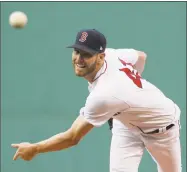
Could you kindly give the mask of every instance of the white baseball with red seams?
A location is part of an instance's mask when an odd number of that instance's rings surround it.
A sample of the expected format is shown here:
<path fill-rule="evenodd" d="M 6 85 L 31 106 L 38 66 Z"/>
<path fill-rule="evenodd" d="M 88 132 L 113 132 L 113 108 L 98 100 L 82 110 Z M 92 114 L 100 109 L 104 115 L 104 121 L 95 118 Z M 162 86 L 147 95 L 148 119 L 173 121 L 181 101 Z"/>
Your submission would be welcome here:
<path fill-rule="evenodd" d="M 132 49 L 106 49 L 105 63 L 96 76 L 96 80 L 91 84 L 89 82 L 89 89 L 90 93 L 87 99 L 84 107 L 80 110 L 80 114 L 90 123 L 98 127 L 106 123 L 111 118 L 113 118 L 112 141 L 111 145 L 110 166 L 110 172 L 137 172 L 139 164 L 143 154 L 143 150 L 147 149 L 157 164 L 159 172 L 181 172 L 181 156 L 179 136 L 179 127 L 180 109 L 176 104 L 162 93 L 159 89 L 149 82 L 139 76 L 136 70 L 132 68 L 138 59 L 138 55 L 136 51 Z M 145 134 L 141 132 L 148 132 L 153 131 L 156 129 L 162 129 L 163 133 L 153 134 Z M 175 126 L 168 130 L 164 130 L 166 126 L 172 124 Z M 117 112 L 119 114 L 114 116 Z"/>

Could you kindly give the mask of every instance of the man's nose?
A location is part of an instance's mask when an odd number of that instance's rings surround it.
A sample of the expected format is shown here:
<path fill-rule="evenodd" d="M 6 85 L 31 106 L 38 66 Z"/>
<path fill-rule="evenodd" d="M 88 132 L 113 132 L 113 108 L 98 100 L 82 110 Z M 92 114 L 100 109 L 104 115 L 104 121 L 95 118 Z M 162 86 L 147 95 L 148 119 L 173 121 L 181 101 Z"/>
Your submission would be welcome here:
<path fill-rule="evenodd" d="M 78 57 L 78 59 L 79 63 L 83 63 L 84 62 L 84 58 L 83 57 L 82 58 L 80 54 Z"/>

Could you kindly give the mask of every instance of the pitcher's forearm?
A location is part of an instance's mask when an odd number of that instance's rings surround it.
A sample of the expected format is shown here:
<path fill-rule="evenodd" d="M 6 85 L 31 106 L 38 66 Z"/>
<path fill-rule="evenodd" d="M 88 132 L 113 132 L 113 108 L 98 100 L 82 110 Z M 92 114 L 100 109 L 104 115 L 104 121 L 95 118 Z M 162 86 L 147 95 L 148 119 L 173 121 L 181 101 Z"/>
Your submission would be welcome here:
<path fill-rule="evenodd" d="M 39 142 L 35 144 L 36 146 L 37 152 L 40 153 L 50 152 L 62 150 L 73 146 L 76 145 L 76 142 L 71 135 L 72 134 L 68 131 L 65 131 L 67 132 L 56 134 L 58 135 L 53 136 L 50 138 L 46 140 Z"/>

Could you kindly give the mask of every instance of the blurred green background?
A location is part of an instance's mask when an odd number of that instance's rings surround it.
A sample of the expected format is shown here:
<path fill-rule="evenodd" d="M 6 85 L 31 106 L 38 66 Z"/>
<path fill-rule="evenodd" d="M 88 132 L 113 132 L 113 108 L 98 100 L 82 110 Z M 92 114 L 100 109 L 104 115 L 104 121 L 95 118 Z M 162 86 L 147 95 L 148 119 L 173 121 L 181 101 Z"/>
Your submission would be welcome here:
<path fill-rule="evenodd" d="M 62 171 L 67 172 L 96 172 L 105 172 L 109 171 L 109 151 L 111 134 L 107 124 L 100 128 L 93 130 L 78 146 L 64 151 L 40 155 L 30 162 L 25 162 L 20 160 L 13 162 L 12 160 L 15 150 L 10 147 L 11 143 L 15 143 L 24 141 L 37 142 L 69 128 L 71 124 L 77 116 L 80 108 L 84 105 L 88 93 L 86 81 L 75 76 L 72 68 L 71 59 L 71 50 L 65 47 L 74 42 L 77 31 L 84 28 L 94 28 L 99 30 L 105 34 L 108 40 L 108 47 L 117 48 L 132 48 L 144 51 L 148 54 L 147 64 L 143 75 L 148 80 L 160 88 L 163 92 L 177 103 L 181 109 L 181 123 L 182 127 L 181 136 L 182 151 L 183 171 L 186 171 L 186 86 L 186 6 L 185 2 L 1 2 L 1 9 L 1 110 L 1 172 L 58 172 Z M 18 30 L 11 28 L 8 22 L 9 16 L 12 11 L 24 11 L 28 16 L 28 24 L 24 29 Z M 140 172 L 157 172 L 156 165 L 146 151 L 140 166 Z"/>

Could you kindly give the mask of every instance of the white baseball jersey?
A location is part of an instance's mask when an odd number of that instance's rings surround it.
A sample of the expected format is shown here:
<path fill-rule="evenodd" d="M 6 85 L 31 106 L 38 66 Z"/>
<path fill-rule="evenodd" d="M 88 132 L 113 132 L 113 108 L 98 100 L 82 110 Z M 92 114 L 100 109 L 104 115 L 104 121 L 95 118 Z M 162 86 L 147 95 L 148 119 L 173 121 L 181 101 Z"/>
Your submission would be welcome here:
<path fill-rule="evenodd" d="M 171 123 L 175 120 L 179 118 L 180 114 L 180 110 L 176 104 L 171 100 L 164 95 L 159 89 L 149 82 L 142 78 L 132 66 L 137 62 L 138 56 L 137 52 L 133 49 L 106 49 L 105 54 L 105 62 L 103 66 L 97 74 L 93 83 L 91 85 L 89 82 L 89 89 L 90 93 L 83 108 L 81 108 L 80 113 L 87 121 L 95 126 L 100 126 L 107 122 L 111 118 L 117 119 L 117 120 L 126 125 L 133 125 L 146 128 L 153 128 L 162 127 L 167 125 Z"/>

